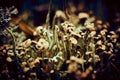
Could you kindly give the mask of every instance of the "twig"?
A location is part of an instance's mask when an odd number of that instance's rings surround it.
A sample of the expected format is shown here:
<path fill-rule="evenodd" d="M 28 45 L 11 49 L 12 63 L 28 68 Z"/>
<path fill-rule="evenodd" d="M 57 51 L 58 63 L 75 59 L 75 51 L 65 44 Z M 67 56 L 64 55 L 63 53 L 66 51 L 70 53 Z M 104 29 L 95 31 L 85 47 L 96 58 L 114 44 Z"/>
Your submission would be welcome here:
<path fill-rule="evenodd" d="M 115 66 L 115 63 L 114 65 L 111 61 L 110 63 L 120 74 L 120 70 Z"/>

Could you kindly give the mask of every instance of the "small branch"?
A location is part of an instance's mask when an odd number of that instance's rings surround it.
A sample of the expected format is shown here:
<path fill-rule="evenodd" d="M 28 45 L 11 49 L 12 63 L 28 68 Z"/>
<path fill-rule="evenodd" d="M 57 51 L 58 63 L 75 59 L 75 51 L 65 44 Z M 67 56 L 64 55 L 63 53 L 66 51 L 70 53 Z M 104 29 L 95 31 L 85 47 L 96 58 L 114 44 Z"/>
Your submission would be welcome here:
<path fill-rule="evenodd" d="M 119 67 L 118 69 L 115 65 L 115 63 L 114 65 L 111 61 L 110 63 L 112 66 L 120 73 Z"/>

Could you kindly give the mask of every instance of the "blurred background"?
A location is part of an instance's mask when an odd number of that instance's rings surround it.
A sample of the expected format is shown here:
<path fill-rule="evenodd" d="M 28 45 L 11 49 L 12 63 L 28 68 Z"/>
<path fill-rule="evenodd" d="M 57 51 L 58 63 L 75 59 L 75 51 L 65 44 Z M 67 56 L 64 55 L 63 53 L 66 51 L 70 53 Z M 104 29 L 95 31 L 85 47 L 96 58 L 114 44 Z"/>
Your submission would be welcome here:
<path fill-rule="evenodd" d="M 77 11 L 75 12 L 76 14 L 83 11 L 86 12 L 90 12 L 91 10 L 93 14 L 99 19 L 100 19 L 105 22 L 110 22 L 112 29 L 113 27 L 115 28 L 119 26 L 120 24 L 120 13 L 119 0 L 51 0 L 52 1 L 51 14 L 51 18 L 52 20 L 56 10 L 63 10 L 68 7 L 69 7 L 69 3 L 72 3 L 73 6 L 76 7 Z M 34 26 L 38 26 L 44 24 L 45 22 L 47 13 L 49 8 L 50 0 L 4 0 L 0 0 L 0 7 L 9 7 L 14 6 L 18 9 L 19 13 L 18 15 L 22 14 L 24 12 L 28 12 L 26 13 L 30 14 L 29 19 L 33 21 Z"/>

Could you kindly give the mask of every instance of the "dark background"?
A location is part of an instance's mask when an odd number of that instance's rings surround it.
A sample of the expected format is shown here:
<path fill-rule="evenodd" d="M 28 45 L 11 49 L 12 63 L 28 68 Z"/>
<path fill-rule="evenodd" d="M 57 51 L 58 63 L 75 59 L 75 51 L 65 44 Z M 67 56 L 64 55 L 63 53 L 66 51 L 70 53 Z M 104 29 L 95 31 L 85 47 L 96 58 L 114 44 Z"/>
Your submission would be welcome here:
<path fill-rule="evenodd" d="M 66 0 L 66 4 L 67 3 L 71 1 L 72 1 L 77 7 L 78 3 L 83 3 L 85 6 L 84 10 L 86 11 L 89 10 L 93 10 L 95 17 L 96 15 L 98 19 L 102 19 L 105 23 L 106 21 L 110 22 L 110 23 L 112 27 L 114 26 L 118 27 L 120 24 L 119 25 L 120 21 L 120 9 L 118 8 L 120 8 L 119 4 L 120 6 L 120 2 L 119 0 Z M 23 11 L 28 10 L 32 11 L 33 13 L 33 15 L 38 15 L 35 18 L 35 24 L 39 26 L 38 21 L 42 23 L 45 21 L 45 17 L 47 13 L 47 11 L 35 11 L 34 8 L 36 6 L 44 5 L 45 4 L 49 4 L 50 0 L 0 0 L 0 7 L 10 7 L 14 5 L 14 6 L 18 8 L 19 12 L 20 15 Z M 63 10 L 64 6 L 64 2 L 65 0 L 52 0 L 53 4 L 54 6 L 55 4 L 55 8 L 56 6 L 58 10 L 59 9 Z M 36 18 L 39 18 L 38 17 L 43 19 L 41 20 Z"/>

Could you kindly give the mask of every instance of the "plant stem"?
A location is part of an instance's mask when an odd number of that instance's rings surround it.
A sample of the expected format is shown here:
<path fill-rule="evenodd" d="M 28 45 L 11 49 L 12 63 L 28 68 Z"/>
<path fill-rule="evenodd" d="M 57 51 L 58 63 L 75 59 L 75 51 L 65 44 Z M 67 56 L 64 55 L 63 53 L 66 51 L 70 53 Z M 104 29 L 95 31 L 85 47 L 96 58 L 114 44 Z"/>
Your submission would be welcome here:
<path fill-rule="evenodd" d="M 7 28 L 6 29 L 10 34 L 13 40 L 12 39 L 13 45 L 13 51 L 16 58 L 16 44 L 14 36 L 12 32 Z"/>

